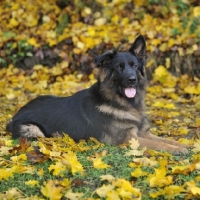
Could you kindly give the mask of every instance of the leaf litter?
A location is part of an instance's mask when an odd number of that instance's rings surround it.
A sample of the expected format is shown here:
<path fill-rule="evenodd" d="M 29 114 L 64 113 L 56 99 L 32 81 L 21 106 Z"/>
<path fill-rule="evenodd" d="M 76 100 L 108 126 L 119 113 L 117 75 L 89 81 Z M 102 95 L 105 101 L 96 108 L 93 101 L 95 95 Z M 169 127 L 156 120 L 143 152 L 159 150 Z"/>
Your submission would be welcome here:
<path fill-rule="evenodd" d="M 165 70 L 164 66 L 158 66 L 159 74 L 155 70 L 154 77 L 147 89 L 146 103 L 147 105 L 147 113 L 152 124 L 151 130 L 154 134 L 173 139 L 174 138 L 185 144 L 194 144 L 194 148 L 190 152 L 189 156 L 173 156 L 169 153 L 143 149 L 138 149 L 139 146 L 137 141 L 132 139 L 129 146 L 122 145 L 117 147 L 99 143 L 95 138 L 91 138 L 88 142 L 81 140 L 78 144 L 66 135 L 62 138 L 51 138 L 25 139 L 13 140 L 9 134 L 5 132 L 5 125 L 16 111 L 29 100 L 40 94 L 56 94 L 62 96 L 70 95 L 77 91 L 88 87 L 96 81 L 94 76 L 87 77 L 89 81 L 85 82 L 81 79 L 82 75 L 75 73 L 71 75 L 63 75 L 57 65 L 51 70 L 42 66 L 36 66 L 31 72 L 15 69 L 12 65 L 9 68 L 0 70 L 1 77 L 0 84 L 0 105 L 2 111 L 0 115 L 0 165 L 0 181 L 1 185 L 0 194 L 0 199 L 6 198 L 9 199 L 17 198 L 24 199 L 44 198 L 53 199 L 60 199 L 64 197 L 70 199 L 96 199 L 100 198 L 113 199 L 138 199 L 166 197 L 168 199 L 200 198 L 200 179 L 198 173 L 200 166 L 200 141 L 199 137 L 200 121 L 200 94 L 200 82 L 198 78 L 192 81 L 186 74 L 180 77 L 175 77 Z M 43 73 L 43 80 L 46 84 L 39 82 Z M 189 87 L 195 88 L 191 91 Z M 35 83 L 39 84 L 36 88 Z M 163 76 L 165 80 L 163 83 Z"/>

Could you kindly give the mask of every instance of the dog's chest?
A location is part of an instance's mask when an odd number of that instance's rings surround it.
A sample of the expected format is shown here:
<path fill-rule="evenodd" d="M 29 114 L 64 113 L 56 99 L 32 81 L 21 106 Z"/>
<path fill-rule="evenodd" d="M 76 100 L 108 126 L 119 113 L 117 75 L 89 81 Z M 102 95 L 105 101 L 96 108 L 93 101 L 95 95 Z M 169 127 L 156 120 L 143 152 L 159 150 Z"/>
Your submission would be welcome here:
<path fill-rule="evenodd" d="M 142 120 L 142 114 L 140 113 L 136 110 L 132 109 L 129 111 L 115 108 L 104 104 L 104 105 L 99 106 L 97 107 L 101 114 L 102 118 L 106 119 L 103 126 L 102 133 L 102 138 L 101 140 L 102 142 L 118 144 L 123 143 L 124 139 L 126 138 L 129 131 L 131 129 L 139 127 Z"/>

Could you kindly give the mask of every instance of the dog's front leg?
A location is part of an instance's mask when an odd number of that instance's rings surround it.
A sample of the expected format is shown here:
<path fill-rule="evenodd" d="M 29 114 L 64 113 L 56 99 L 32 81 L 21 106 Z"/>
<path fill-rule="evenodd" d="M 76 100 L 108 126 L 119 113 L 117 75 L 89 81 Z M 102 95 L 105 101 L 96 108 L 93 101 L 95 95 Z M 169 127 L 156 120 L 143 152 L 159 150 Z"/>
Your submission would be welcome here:
<path fill-rule="evenodd" d="M 132 128 L 127 135 L 126 140 L 125 138 L 125 143 L 127 143 L 131 138 L 135 138 L 140 144 L 140 148 L 146 147 L 147 149 L 151 149 L 163 151 L 167 151 L 175 155 L 183 154 L 187 154 L 188 152 L 189 151 L 185 148 L 179 146 L 171 145 L 173 144 L 164 143 L 164 142 L 152 139 L 152 137 L 145 137 L 149 134 L 140 134 L 144 137 L 139 137 L 138 134 L 138 132 L 136 128 Z"/>
<path fill-rule="evenodd" d="M 159 137 L 155 135 L 151 134 L 153 133 L 148 132 L 148 135 L 147 133 L 145 138 L 156 141 L 158 141 L 173 145 L 178 147 L 187 148 L 191 148 L 194 146 L 190 145 L 182 144 L 176 141 L 167 139 L 165 138 Z"/>

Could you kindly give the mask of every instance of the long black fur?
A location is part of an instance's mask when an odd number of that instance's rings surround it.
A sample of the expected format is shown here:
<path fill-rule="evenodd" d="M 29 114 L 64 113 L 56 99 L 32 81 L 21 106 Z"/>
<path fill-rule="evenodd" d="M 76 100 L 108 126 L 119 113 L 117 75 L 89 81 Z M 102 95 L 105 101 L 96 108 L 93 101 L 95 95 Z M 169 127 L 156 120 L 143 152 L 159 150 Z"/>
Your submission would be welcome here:
<path fill-rule="evenodd" d="M 7 131 L 12 133 L 13 138 L 24 136 L 20 128 L 24 125 L 34 125 L 38 127 L 44 135 L 46 137 L 52 137 L 54 133 L 66 133 L 76 141 L 83 139 L 87 139 L 90 137 L 94 137 L 103 142 L 113 143 L 116 144 L 123 143 L 128 134 L 128 130 L 135 126 L 140 130 L 145 121 L 144 116 L 140 114 L 143 110 L 143 98 L 146 80 L 144 69 L 144 58 L 146 45 L 143 37 L 139 36 L 127 52 L 107 52 L 96 57 L 95 61 L 100 70 L 98 81 L 91 88 L 80 91 L 69 97 L 40 96 L 28 103 L 19 110 L 7 126 Z M 136 88 L 137 92 L 134 98 L 127 98 L 123 92 L 123 89 L 128 87 L 132 87 Z M 136 114 L 135 120 L 124 117 L 123 111 L 127 113 L 130 111 L 131 115 Z M 108 108 L 108 112 L 104 110 L 101 112 L 101 106 L 105 106 Z"/>

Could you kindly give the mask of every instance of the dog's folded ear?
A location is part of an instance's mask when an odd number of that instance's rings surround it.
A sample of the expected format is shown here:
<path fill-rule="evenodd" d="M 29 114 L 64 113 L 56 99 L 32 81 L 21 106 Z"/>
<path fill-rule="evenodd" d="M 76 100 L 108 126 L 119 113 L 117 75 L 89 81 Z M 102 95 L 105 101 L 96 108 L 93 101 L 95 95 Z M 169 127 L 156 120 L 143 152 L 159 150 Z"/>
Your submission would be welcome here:
<path fill-rule="evenodd" d="M 142 60 L 145 60 L 146 56 L 146 43 L 144 37 L 141 35 L 139 35 L 135 40 L 133 44 L 131 46 L 129 50 L 129 52 L 133 54 L 137 57 Z"/>
<path fill-rule="evenodd" d="M 114 51 L 110 51 L 99 55 L 96 57 L 95 58 L 95 62 L 97 67 L 106 67 L 108 63 L 112 60 L 114 56 L 117 52 L 116 51 L 112 52 Z"/>

